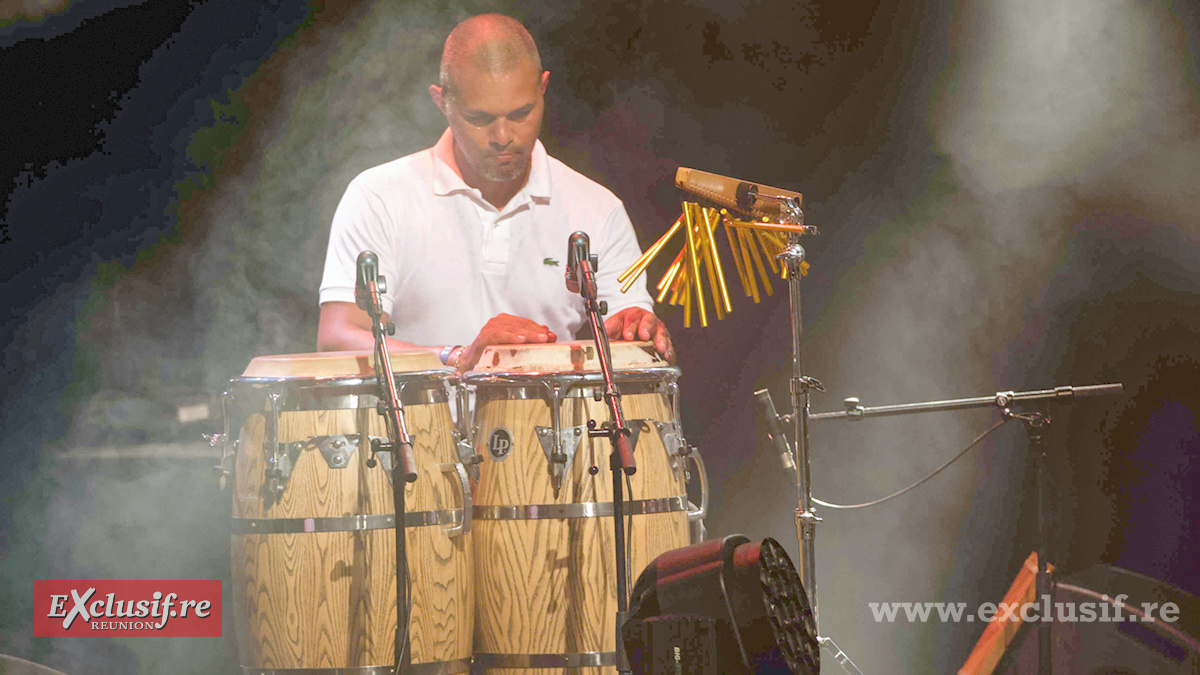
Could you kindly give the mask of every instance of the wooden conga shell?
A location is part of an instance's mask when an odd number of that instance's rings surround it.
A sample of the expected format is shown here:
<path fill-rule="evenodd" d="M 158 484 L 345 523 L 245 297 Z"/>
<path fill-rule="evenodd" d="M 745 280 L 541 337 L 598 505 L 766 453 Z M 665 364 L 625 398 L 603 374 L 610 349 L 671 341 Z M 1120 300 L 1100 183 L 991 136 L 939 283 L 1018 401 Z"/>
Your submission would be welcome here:
<path fill-rule="evenodd" d="M 319 669 L 392 667 L 396 621 L 395 539 L 392 489 L 382 462 L 369 469 L 369 448 L 359 440 L 365 436 L 387 437 L 384 419 L 374 411 L 376 385 L 370 353 L 344 353 L 259 357 L 232 385 L 227 403 L 232 405 L 239 439 L 234 474 L 232 553 L 237 634 L 243 669 Z M 449 406 L 441 392 L 450 374 L 429 351 L 392 352 L 392 367 L 404 389 L 404 414 L 419 472 L 417 482 L 406 484 L 407 558 L 411 587 L 410 647 L 412 664 L 459 673 L 468 669 L 473 629 L 472 555 L 470 536 L 448 537 L 450 524 L 412 525 L 414 515 L 461 513 L 463 498 L 456 473 L 444 474 L 443 466 L 457 462 Z M 304 443 L 281 495 L 273 494 L 267 474 L 274 444 Z M 342 466 L 334 468 L 310 439 L 340 435 L 359 442 Z"/>
<path fill-rule="evenodd" d="M 551 381 L 551 374 L 588 373 L 597 368 L 589 343 L 562 343 L 554 345 L 488 348 L 481 358 L 482 369 L 463 378 L 476 386 L 476 450 L 484 457 L 475 502 L 474 538 L 477 582 L 476 664 L 490 673 L 616 672 L 614 667 L 581 667 L 580 663 L 609 663 L 615 647 L 616 578 L 612 516 L 584 517 L 554 517 L 564 509 L 579 511 L 599 503 L 612 506 L 612 474 L 609 468 L 610 442 L 605 438 L 589 439 L 583 429 L 578 447 L 557 495 L 548 472 L 548 460 L 535 430 L 551 426 L 551 405 L 535 393 L 539 381 Z M 671 423 L 675 418 L 665 395 L 653 385 L 619 387 L 647 393 L 622 393 L 622 406 L 627 421 L 643 420 L 634 454 L 638 470 L 623 487 L 625 501 L 662 512 L 631 515 L 626 518 L 626 540 L 630 556 L 627 574 L 631 581 L 657 555 L 688 544 L 685 485 L 652 421 Z M 614 367 L 671 371 L 662 382 L 672 384 L 678 375 L 641 343 L 614 343 Z M 610 419 L 607 405 L 580 394 L 565 398 L 560 409 L 561 427 L 584 427 L 589 418 L 602 422 Z M 490 450 L 492 434 L 504 427 L 513 439 L 511 452 L 500 458 Z M 484 383 L 489 374 L 519 374 L 510 385 Z M 600 470 L 593 476 L 588 470 L 594 464 Z M 533 667 L 552 664 L 572 667 Z"/>

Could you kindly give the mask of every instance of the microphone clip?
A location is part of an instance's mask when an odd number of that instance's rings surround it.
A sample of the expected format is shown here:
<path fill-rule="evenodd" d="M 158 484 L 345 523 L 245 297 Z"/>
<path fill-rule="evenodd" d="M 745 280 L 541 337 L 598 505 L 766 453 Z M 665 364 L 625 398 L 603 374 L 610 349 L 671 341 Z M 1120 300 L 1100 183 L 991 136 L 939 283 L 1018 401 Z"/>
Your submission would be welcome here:
<path fill-rule="evenodd" d="M 357 307 L 365 311 L 375 320 L 383 314 L 381 299 L 381 295 L 386 293 L 386 278 L 378 273 L 378 259 L 376 254 L 369 250 L 365 250 L 360 253 L 356 262 L 356 273 L 355 298 Z"/>
<path fill-rule="evenodd" d="M 569 240 L 567 268 L 564 274 L 568 291 L 572 293 L 580 293 L 585 299 L 596 300 L 598 292 L 596 286 L 595 273 L 598 268 L 598 256 L 590 253 L 590 242 L 586 233 L 580 231 L 572 234 Z"/>

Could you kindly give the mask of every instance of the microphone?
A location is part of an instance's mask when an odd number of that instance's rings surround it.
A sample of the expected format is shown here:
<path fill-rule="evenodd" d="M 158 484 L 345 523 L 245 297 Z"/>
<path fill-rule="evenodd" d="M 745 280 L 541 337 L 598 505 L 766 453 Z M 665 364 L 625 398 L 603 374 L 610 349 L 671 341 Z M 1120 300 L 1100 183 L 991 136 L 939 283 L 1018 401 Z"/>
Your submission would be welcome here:
<path fill-rule="evenodd" d="M 594 274 L 598 259 L 590 254 L 590 238 L 585 232 L 577 231 L 570 235 L 568 246 L 567 267 L 565 274 L 567 290 L 573 293 L 581 293 L 584 297 L 597 298 L 597 288 Z"/>
<path fill-rule="evenodd" d="M 768 437 L 772 441 L 784 467 L 790 470 L 795 470 L 795 465 L 790 445 L 781 424 L 780 419 L 768 389 L 763 389 L 753 393 L 759 402 L 768 421 Z"/>
<path fill-rule="evenodd" d="M 355 297 L 357 306 L 366 311 L 373 317 L 381 315 L 382 311 L 378 294 L 385 291 L 383 280 L 378 274 L 378 257 L 373 251 L 363 250 L 358 257 L 356 264 L 356 276 Z"/>
<path fill-rule="evenodd" d="M 783 215 L 788 215 L 791 210 L 800 208 L 803 194 L 687 168 L 681 166 L 677 171 L 675 183 L 681 189 L 726 207 L 746 213 L 756 218 L 778 219 Z"/>

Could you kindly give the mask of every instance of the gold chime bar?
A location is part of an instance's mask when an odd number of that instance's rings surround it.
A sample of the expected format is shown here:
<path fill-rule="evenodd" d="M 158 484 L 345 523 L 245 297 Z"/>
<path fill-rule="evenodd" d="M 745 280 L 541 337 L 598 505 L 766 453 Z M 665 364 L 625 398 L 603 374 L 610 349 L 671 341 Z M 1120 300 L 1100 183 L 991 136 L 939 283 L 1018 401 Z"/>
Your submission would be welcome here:
<path fill-rule="evenodd" d="M 733 218 L 725 209 L 706 208 L 695 202 L 683 202 L 681 214 L 667 231 L 618 277 L 623 293 L 629 289 L 681 228 L 684 232 L 684 244 L 656 285 L 656 301 L 684 307 L 684 327 L 690 327 L 693 315 L 698 315 L 701 326 L 708 326 L 708 314 L 704 297 L 706 285 L 711 293 L 717 321 L 733 311 L 716 236 L 719 227 L 724 230 L 744 294 L 758 304 L 764 291 L 767 296 L 773 296 L 772 273 L 787 279 L 787 266 L 775 260 L 789 245 L 788 236 L 792 233 L 809 233 L 808 226 Z M 807 273 L 808 265 L 805 261 L 801 266 L 802 273 Z"/>

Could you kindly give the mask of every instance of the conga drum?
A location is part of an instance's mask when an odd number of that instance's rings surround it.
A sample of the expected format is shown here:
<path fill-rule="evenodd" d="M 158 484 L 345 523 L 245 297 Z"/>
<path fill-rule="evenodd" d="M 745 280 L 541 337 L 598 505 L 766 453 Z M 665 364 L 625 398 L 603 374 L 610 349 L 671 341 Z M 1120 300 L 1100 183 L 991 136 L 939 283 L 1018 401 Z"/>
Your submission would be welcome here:
<path fill-rule="evenodd" d="M 396 596 L 395 519 L 389 453 L 380 453 L 374 469 L 368 466 L 371 438 L 388 439 L 384 420 L 376 411 L 378 388 L 371 351 L 258 357 L 231 384 L 225 398 L 226 424 L 237 436 L 233 470 L 232 545 L 235 620 L 243 673 L 386 673 L 395 663 Z M 454 375 L 429 351 L 393 351 L 390 357 L 419 473 L 416 481 L 405 486 L 405 525 L 410 596 L 409 645 L 413 673 L 462 673 L 469 669 L 473 627 L 473 591 L 468 479 L 458 461 L 448 400 Z"/>
<path fill-rule="evenodd" d="M 603 380 L 593 342 L 569 342 L 533 345 L 495 346 L 485 349 L 475 370 L 462 376 L 475 393 L 473 423 L 476 452 L 483 457 L 475 500 L 473 531 L 476 560 L 476 668 L 497 673 L 615 672 L 616 573 L 609 439 L 588 437 L 588 419 L 604 424 L 611 418 L 607 406 L 593 397 L 603 392 Z M 633 434 L 636 471 L 623 485 L 628 562 L 627 575 L 632 579 L 659 554 L 689 544 L 685 452 L 679 426 L 677 386 L 679 371 L 658 357 L 649 343 L 613 342 L 613 364 L 626 420 Z"/>

